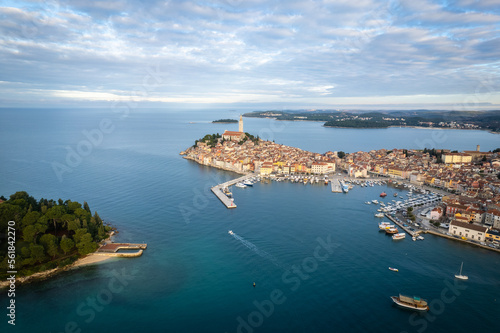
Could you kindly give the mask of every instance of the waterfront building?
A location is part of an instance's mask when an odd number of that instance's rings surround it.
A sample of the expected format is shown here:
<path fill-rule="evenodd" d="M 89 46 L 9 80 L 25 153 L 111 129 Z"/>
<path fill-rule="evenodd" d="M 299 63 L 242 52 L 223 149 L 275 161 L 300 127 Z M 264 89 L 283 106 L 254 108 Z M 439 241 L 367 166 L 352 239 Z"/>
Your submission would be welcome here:
<path fill-rule="evenodd" d="M 449 225 L 449 234 L 455 235 L 466 238 L 472 240 L 480 241 L 484 241 L 486 237 L 486 233 L 489 228 L 473 224 L 462 222 L 456 220 L 452 220 Z"/>
<path fill-rule="evenodd" d="M 260 168 L 260 175 L 264 176 L 267 175 L 271 174 L 273 170 L 273 163 L 269 162 L 266 162 L 262 164 Z"/>
<path fill-rule="evenodd" d="M 313 162 L 311 166 L 311 172 L 315 174 L 324 174 L 330 171 L 327 163 L 319 162 Z M 334 171 L 333 169 L 332 171 Z"/>
<path fill-rule="evenodd" d="M 500 242 L 500 232 L 497 230 L 491 229 L 486 232 L 486 239 L 491 241 Z"/>

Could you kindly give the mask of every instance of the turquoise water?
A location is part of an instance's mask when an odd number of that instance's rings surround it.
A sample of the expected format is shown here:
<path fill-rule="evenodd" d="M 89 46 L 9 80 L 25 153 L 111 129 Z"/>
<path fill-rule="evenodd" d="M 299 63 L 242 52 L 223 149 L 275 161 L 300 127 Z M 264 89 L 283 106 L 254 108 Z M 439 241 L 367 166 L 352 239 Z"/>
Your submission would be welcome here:
<path fill-rule="evenodd" d="M 23 189 L 35 197 L 58 198 L 86 201 L 104 219 L 119 228 L 118 241 L 148 242 L 148 248 L 140 259 L 123 259 L 64 273 L 54 279 L 19 287 L 16 297 L 17 311 L 16 330 L 23 332 L 70 332 L 80 328 L 82 332 L 167 332 L 437 332 L 500 331 L 497 315 L 500 310 L 499 254 L 428 235 L 422 243 L 407 239 L 396 242 L 379 232 L 372 207 L 363 202 L 376 198 L 386 187 L 356 188 L 346 194 L 332 194 L 327 186 L 283 183 L 260 183 L 249 189 L 232 188 L 238 209 L 228 211 L 209 190 L 210 186 L 232 178 L 235 174 L 205 167 L 181 158 L 178 154 L 206 133 L 222 132 L 234 125 L 210 124 L 211 120 L 237 116 L 230 112 L 154 112 L 138 110 L 123 118 L 109 110 L 87 110 L 17 111 L 2 110 L 1 114 L 0 193 L 6 196 Z M 245 130 L 271 140 L 319 152 L 334 150 L 352 151 L 385 148 L 420 148 L 417 144 L 434 142 L 439 148 L 474 149 L 477 143 L 486 151 L 500 146 L 500 137 L 481 131 L 439 131 L 441 136 L 430 130 L 409 129 L 357 130 L 323 128 L 319 123 L 277 122 L 265 119 L 245 119 Z M 389 297 L 400 292 L 418 295 L 431 302 L 431 312 L 417 316 L 393 306 Z M 78 162 L 68 166 L 66 158 L 69 151 L 84 147 L 87 137 L 81 132 L 97 129 L 102 119 L 109 119 L 113 126 Z M 469 281 L 450 287 L 462 261 Z M 56 161 L 71 169 L 58 177 L 52 166 Z M 387 270 L 389 266 L 400 268 L 398 273 Z M 8 297 L 1 295 L 2 309 Z M 4 318 L 0 328 L 8 327 Z"/>

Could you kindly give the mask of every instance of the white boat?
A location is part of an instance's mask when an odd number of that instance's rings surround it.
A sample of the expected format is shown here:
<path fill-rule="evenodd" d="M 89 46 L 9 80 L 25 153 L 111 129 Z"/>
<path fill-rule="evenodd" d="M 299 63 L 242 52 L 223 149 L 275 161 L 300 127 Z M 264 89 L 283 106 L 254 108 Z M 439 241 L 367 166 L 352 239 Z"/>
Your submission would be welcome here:
<path fill-rule="evenodd" d="M 406 235 L 405 233 L 396 233 L 398 234 L 394 234 L 392 237 L 393 241 L 394 240 L 404 239 Z"/>
<path fill-rule="evenodd" d="M 246 188 L 247 186 L 242 183 L 238 183 L 234 186 L 241 188 Z"/>
<path fill-rule="evenodd" d="M 458 275 L 456 274 L 455 273 L 455 278 L 463 280 L 468 280 L 468 276 L 464 275 L 462 275 L 463 261 L 460 268 L 460 271 Z"/>
<path fill-rule="evenodd" d="M 413 241 L 416 241 L 417 239 L 414 235 L 412 238 Z"/>
<path fill-rule="evenodd" d="M 368 201 L 364 203 L 370 205 L 372 203 Z"/>
<path fill-rule="evenodd" d="M 378 201 L 376 200 L 372 200 L 372 203 L 377 204 L 378 204 Z"/>
<path fill-rule="evenodd" d="M 243 184 L 243 185 L 252 187 L 253 185 L 253 183 L 249 180 L 248 179 L 244 181 Z"/>
<path fill-rule="evenodd" d="M 378 213 L 374 215 L 375 217 L 382 218 L 384 217 L 384 214 L 382 213 Z"/>
<path fill-rule="evenodd" d="M 392 227 L 394 227 L 394 225 L 389 223 L 390 222 L 382 222 L 380 223 L 379 224 L 379 228 L 380 230 L 384 230 L 388 229 Z"/>
<path fill-rule="evenodd" d="M 417 238 L 419 240 L 424 240 L 424 237 L 419 235 Z"/>
<path fill-rule="evenodd" d="M 233 235 L 234 234 L 232 230 L 230 230 L 229 229 L 228 234 Z"/>
<path fill-rule="evenodd" d="M 398 272 L 398 269 L 397 268 L 389 267 L 389 270 L 393 271 Z"/>

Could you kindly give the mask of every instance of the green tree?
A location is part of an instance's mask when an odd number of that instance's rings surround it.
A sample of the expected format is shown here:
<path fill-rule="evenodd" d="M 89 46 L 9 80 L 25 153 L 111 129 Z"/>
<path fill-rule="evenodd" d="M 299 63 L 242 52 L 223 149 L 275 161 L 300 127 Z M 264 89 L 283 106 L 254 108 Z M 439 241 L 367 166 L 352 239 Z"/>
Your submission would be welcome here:
<path fill-rule="evenodd" d="M 33 212 L 28 212 L 23 218 L 21 222 L 21 226 L 24 226 L 33 225 L 36 223 L 40 216 L 40 213 L 36 211 L 31 211 Z"/>
<path fill-rule="evenodd" d="M 37 234 L 38 233 L 36 227 L 33 225 L 27 225 L 22 231 L 22 233 L 24 241 L 31 243 L 35 243 L 35 237 Z"/>
<path fill-rule="evenodd" d="M 79 243 L 77 243 L 78 252 L 82 255 L 85 255 L 95 251 L 97 249 L 97 245 L 94 241 L 93 243 L 92 235 L 89 233 L 85 233 L 81 238 Z"/>
<path fill-rule="evenodd" d="M 45 252 L 53 258 L 57 257 L 58 251 L 58 247 L 57 240 L 56 236 L 55 236 L 51 234 L 45 234 L 40 237 L 40 243 L 44 246 Z"/>
<path fill-rule="evenodd" d="M 65 255 L 66 254 L 68 253 L 74 248 L 75 244 L 73 240 L 65 236 L 63 236 L 62 240 L 61 238 L 60 246 Z"/>
<path fill-rule="evenodd" d="M 346 154 L 344 153 L 346 152 L 341 151 L 340 150 L 337 154 L 338 157 L 342 159 L 343 158 L 344 158 Z"/>
<path fill-rule="evenodd" d="M 34 261 L 39 263 L 43 261 L 45 258 L 44 247 L 41 245 L 37 245 L 32 243 L 30 246 L 31 257 Z"/>
<path fill-rule="evenodd" d="M 91 213 L 91 211 L 87 202 L 85 200 L 84 203 L 84 209 L 89 213 Z"/>

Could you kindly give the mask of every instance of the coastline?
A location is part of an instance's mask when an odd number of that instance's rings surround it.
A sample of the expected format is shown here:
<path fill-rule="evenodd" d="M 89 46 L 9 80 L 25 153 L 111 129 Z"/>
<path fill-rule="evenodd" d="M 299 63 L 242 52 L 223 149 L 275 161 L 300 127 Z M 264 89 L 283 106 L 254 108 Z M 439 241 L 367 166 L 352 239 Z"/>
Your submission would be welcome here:
<path fill-rule="evenodd" d="M 15 284 L 16 282 L 16 286 L 25 284 L 30 283 L 36 281 L 41 281 L 57 275 L 65 271 L 79 268 L 85 266 L 99 263 L 115 258 L 111 256 L 107 256 L 99 255 L 95 252 L 87 255 L 66 266 L 35 273 L 31 275 L 24 277 L 16 277 Z M 5 281 L 0 281 L 0 290 L 7 288 L 11 283 L 7 280 Z M 111 237 L 114 235 L 114 231 L 111 231 L 108 237 L 104 240 L 100 242 L 102 244 L 111 241 Z"/>
<path fill-rule="evenodd" d="M 245 172 L 229 168 L 223 167 L 207 164 L 202 163 L 191 157 L 186 155 L 183 155 L 184 152 L 179 153 L 181 154 L 184 159 L 190 160 L 200 165 L 202 165 L 223 170 L 232 172 L 243 175 L 247 175 L 249 173 L 253 173 L 251 172 Z"/>

